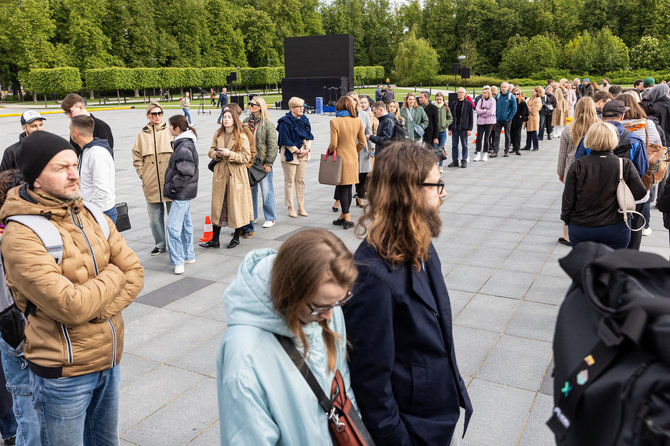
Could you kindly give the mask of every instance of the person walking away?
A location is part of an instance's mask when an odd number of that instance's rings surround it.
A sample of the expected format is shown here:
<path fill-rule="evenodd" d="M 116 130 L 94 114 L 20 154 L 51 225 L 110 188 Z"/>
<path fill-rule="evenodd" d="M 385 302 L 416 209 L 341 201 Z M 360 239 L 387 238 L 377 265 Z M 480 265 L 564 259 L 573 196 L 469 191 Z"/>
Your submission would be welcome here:
<path fill-rule="evenodd" d="M 165 228 L 165 216 L 169 213 L 171 200 L 163 195 L 163 190 L 165 183 L 165 175 L 172 152 L 171 142 L 173 138 L 167 128 L 167 124 L 163 120 L 163 109 L 161 105 L 152 101 L 147 107 L 146 116 L 149 121 L 138 134 L 132 150 L 134 168 L 140 178 L 147 205 L 149 217 L 149 223 L 155 245 L 150 254 L 154 256 L 164 253 L 166 249 Z"/>
<path fill-rule="evenodd" d="M 185 117 L 187 117 L 189 125 L 193 122 L 191 121 L 190 108 L 191 104 L 190 100 L 190 96 L 189 91 L 185 92 L 183 97 L 179 101 L 183 111 Z"/>
<path fill-rule="evenodd" d="M 472 412 L 472 406 L 456 360 L 449 295 L 442 275 L 439 256 L 431 240 L 439 235 L 442 225 L 439 208 L 447 194 L 437 168 L 437 156 L 420 145 L 408 141 L 391 143 L 377 158 L 374 171 L 368 182 L 369 203 L 359 223 L 364 238 L 353 256 L 359 277 L 353 289 L 353 297 L 343 309 L 350 344 L 349 359 L 351 382 L 362 418 L 377 445 L 455 444 L 456 430 L 461 408 L 465 409 L 465 430 Z"/>
<path fill-rule="evenodd" d="M 504 129 L 505 137 L 504 156 L 508 158 L 511 140 L 511 123 L 517 111 L 517 98 L 515 98 L 510 90 L 509 83 L 503 82 L 501 85 L 500 93 L 496 95 L 496 124 L 494 134 L 494 142 L 493 149 L 494 153 L 491 157 L 498 157 L 500 142 L 500 134 Z"/>
<path fill-rule="evenodd" d="M 488 162 L 488 153 L 492 149 L 490 145 L 490 135 L 491 129 L 496 119 L 496 103 L 491 94 L 491 87 L 487 85 L 483 87 L 481 99 L 477 103 L 475 110 L 477 117 L 477 139 L 475 156 L 473 161 L 476 162 L 480 161 L 484 162 Z M 482 144 L 484 147 L 482 153 Z"/>
<path fill-rule="evenodd" d="M 426 129 L 429 124 L 428 118 L 423 108 L 418 105 L 415 95 L 408 93 L 405 97 L 400 113 L 406 123 L 406 127 L 412 141 L 421 141 Z"/>
<path fill-rule="evenodd" d="M 129 247 L 113 223 L 96 208 L 87 208 L 79 195 L 78 161 L 76 151 L 68 141 L 56 135 L 44 131 L 34 133 L 24 139 L 17 160 L 26 184 L 11 190 L 0 212 L 0 220 L 6 224 L 1 247 L 7 283 L 18 309 L 26 314 L 24 353 L 33 383 L 33 400 L 40 426 L 41 443 L 66 446 L 119 445 L 118 417 L 121 373 L 120 368 L 124 335 L 122 310 L 132 303 L 144 286 L 144 271 L 137 256 Z M 62 237 L 63 249 L 60 265 L 45 249 L 44 243 L 32 229 L 9 218 L 21 215 L 50 216 L 44 224 L 53 226 Z"/>
<path fill-rule="evenodd" d="M 520 156 L 521 132 L 522 128 L 527 123 L 529 115 L 529 111 L 524 98 L 523 94 L 520 89 L 515 87 L 512 91 L 513 96 L 517 102 L 515 113 L 510 126 L 512 147 L 515 154 Z M 504 156 L 508 156 L 506 152 Z"/>
<path fill-rule="evenodd" d="M 472 103 L 466 99 L 466 90 L 461 86 L 457 91 L 457 101 L 452 102 L 449 106 L 454 121 L 448 127 L 448 133 L 452 138 L 452 163 L 448 167 L 459 167 L 459 151 L 458 146 L 460 141 L 461 147 L 460 166 L 466 169 L 469 156 L 468 153 L 468 138 L 471 134 L 474 124 Z"/>
<path fill-rule="evenodd" d="M 251 130 L 254 136 L 256 149 L 256 153 L 267 174 L 258 184 L 254 185 L 251 189 L 253 205 L 254 220 L 258 219 L 257 205 L 258 193 L 260 189 L 262 200 L 262 206 L 265 220 L 262 228 L 269 228 L 275 225 L 276 218 L 276 208 L 273 181 L 273 164 L 278 154 L 277 135 L 274 124 L 269 117 L 265 100 L 260 96 L 254 96 L 249 103 L 250 115 L 244 120 L 244 124 Z"/>
<path fill-rule="evenodd" d="M 312 134 L 310 121 L 304 114 L 304 100 L 293 96 L 288 103 L 290 111 L 278 120 L 277 130 L 278 134 L 278 144 L 280 148 L 280 158 L 284 174 L 284 199 L 290 217 L 297 218 L 293 198 L 294 187 L 297 201 L 298 213 L 303 216 L 308 216 L 304 206 L 305 176 L 307 165 L 310 159 L 311 146 L 314 139 Z"/>
<path fill-rule="evenodd" d="M 229 100 L 227 93 L 227 88 L 223 87 L 218 99 L 217 103 L 217 107 L 221 107 L 221 112 L 217 120 L 217 124 L 221 125 L 221 120 L 223 115 L 224 109 L 228 104 Z"/>
<path fill-rule="evenodd" d="M 168 164 L 165 177 L 164 195 L 173 201 L 167 219 L 167 244 L 170 261 L 175 274 L 184 274 L 184 264 L 191 264 L 195 262 L 195 256 L 193 244 L 193 228 L 190 213 L 190 200 L 196 198 L 199 178 L 199 171 L 198 167 L 199 159 L 196 147 L 197 133 L 194 128 L 189 126 L 186 117 L 175 115 L 169 118 L 168 130 L 174 138 L 172 143 L 173 151 Z"/>

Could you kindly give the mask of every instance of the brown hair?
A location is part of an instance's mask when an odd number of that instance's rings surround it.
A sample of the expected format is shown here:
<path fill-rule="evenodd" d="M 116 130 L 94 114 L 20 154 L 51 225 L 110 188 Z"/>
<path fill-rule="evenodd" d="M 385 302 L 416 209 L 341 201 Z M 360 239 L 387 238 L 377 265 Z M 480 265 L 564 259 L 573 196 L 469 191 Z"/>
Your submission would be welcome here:
<path fill-rule="evenodd" d="M 544 90 L 541 86 L 537 86 L 533 88 L 533 92 L 534 90 L 537 94 L 536 98 L 537 97 L 543 97 L 544 95 Z"/>
<path fill-rule="evenodd" d="M 95 123 L 92 117 L 85 115 L 79 115 L 71 118 L 71 126 L 75 129 L 81 134 L 86 137 L 92 136 L 94 131 Z"/>
<path fill-rule="evenodd" d="M 70 93 L 63 99 L 61 103 L 61 107 L 66 113 L 70 113 L 71 109 L 76 105 L 80 104 L 84 105 L 85 101 L 83 97 L 76 93 Z"/>
<path fill-rule="evenodd" d="M 274 309 L 283 317 L 287 326 L 296 336 L 304 347 L 305 357 L 309 351 L 309 345 L 303 329 L 303 323 L 299 318 L 299 309 L 307 305 L 323 283 L 333 282 L 347 289 L 352 289 L 357 277 L 357 273 L 351 253 L 339 238 L 327 230 L 314 228 L 301 231 L 293 235 L 281 245 L 274 262 L 271 274 L 270 292 Z M 327 320 L 319 323 L 322 328 L 328 358 L 329 372 L 335 371 L 337 358 L 337 342 L 343 341 L 338 334 L 330 328 Z"/>
<path fill-rule="evenodd" d="M 21 172 L 17 169 L 9 169 L 11 170 L 6 170 L 0 173 L 0 207 L 2 207 L 7 197 L 7 193 L 14 187 L 24 184 Z"/>
<path fill-rule="evenodd" d="M 579 100 L 576 105 L 575 108 L 573 121 L 569 125 L 569 133 L 572 140 L 573 144 L 578 145 L 581 140 L 587 132 L 591 125 L 599 121 L 594 101 L 590 97 L 586 96 Z"/>
<path fill-rule="evenodd" d="M 228 106 L 232 104 L 228 104 L 224 109 L 222 117 L 220 126 L 215 133 L 215 138 L 217 138 L 224 133 L 225 133 L 225 129 L 223 125 L 223 115 L 229 113 L 233 119 L 233 136 L 235 143 L 231 150 L 236 152 L 239 151 L 240 134 L 242 133 L 243 125 L 239 118 L 239 115 Z"/>
<path fill-rule="evenodd" d="M 602 89 L 597 91 L 593 94 L 593 99 L 595 103 L 599 102 L 601 100 L 605 100 L 605 103 L 606 102 L 613 99 L 612 95 L 607 91 Z"/>
<path fill-rule="evenodd" d="M 416 204 L 421 202 L 420 183 L 424 182 L 430 171 L 437 164 L 437 156 L 430 150 L 426 150 L 423 145 L 407 141 L 390 143 L 375 159 L 375 169 L 367 177 L 366 190 L 369 200 L 363 215 L 358 222 L 357 231 L 361 236 L 365 235 L 366 241 L 377 250 L 381 257 L 393 264 L 399 264 L 411 261 L 417 270 L 421 270 L 421 259 L 427 259 L 432 232 L 421 214 L 421 208 Z"/>
<path fill-rule="evenodd" d="M 625 106 L 629 108 L 624 114 L 624 119 L 647 119 L 647 114 L 640 106 L 633 96 L 626 94 L 621 94 L 617 99 L 623 102 Z"/>
<path fill-rule="evenodd" d="M 168 121 L 170 126 L 174 128 L 178 128 L 182 132 L 189 130 L 191 130 L 197 138 L 197 133 L 195 129 L 189 125 L 188 121 L 186 117 L 182 115 L 172 115 Z"/>
<path fill-rule="evenodd" d="M 408 108 L 407 103 L 407 101 L 410 96 L 414 98 L 415 98 L 415 104 L 414 108 L 418 108 L 418 101 L 416 101 L 416 95 L 415 95 L 412 93 L 408 93 L 405 97 L 404 99 L 402 108 Z"/>
<path fill-rule="evenodd" d="M 348 111 L 351 117 L 359 117 L 356 108 L 356 103 L 352 98 L 346 95 L 339 98 L 336 104 L 336 111 L 340 111 L 344 110 Z"/>
<path fill-rule="evenodd" d="M 238 116 L 242 114 L 243 111 L 239 104 L 235 103 L 236 102 L 231 102 L 224 107 L 224 110 L 227 109 L 232 111 L 238 115 Z"/>
<path fill-rule="evenodd" d="M 387 106 L 385 102 L 381 101 L 378 101 L 373 104 L 372 103 L 372 108 L 376 109 L 381 110 L 387 111 Z"/>

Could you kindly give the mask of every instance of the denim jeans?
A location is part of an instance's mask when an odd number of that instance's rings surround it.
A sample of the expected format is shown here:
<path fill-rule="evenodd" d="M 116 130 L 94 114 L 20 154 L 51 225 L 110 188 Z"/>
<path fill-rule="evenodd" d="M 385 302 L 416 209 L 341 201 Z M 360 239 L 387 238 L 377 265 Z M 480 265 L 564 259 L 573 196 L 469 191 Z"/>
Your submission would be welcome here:
<path fill-rule="evenodd" d="M 276 221 L 276 208 L 273 181 L 273 175 L 274 169 L 271 169 L 263 179 L 256 185 L 252 189 L 252 194 L 254 215 L 254 219 L 258 218 L 257 204 L 258 200 L 258 193 L 259 185 L 262 198 L 262 203 L 264 215 L 264 219 L 267 221 Z"/>
<path fill-rule="evenodd" d="M 462 151 L 460 159 L 462 161 L 467 161 L 468 157 L 468 129 L 464 129 L 460 130 L 452 130 L 452 158 L 453 162 L 459 162 L 459 151 L 458 146 L 460 140 Z"/>
<path fill-rule="evenodd" d="M 167 219 L 167 244 L 171 266 L 183 265 L 185 260 L 191 260 L 195 258 L 193 243 L 193 229 L 190 214 L 190 200 L 173 200 Z"/>
<path fill-rule="evenodd" d="M 183 112 L 184 112 L 184 116 L 186 116 L 189 124 L 190 125 L 192 121 L 191 122 L 191 117 L 190 112 L 188 108 L 182 108 Z"/>
<path fill-rule="evenodd" d="M 118 365 L 110 369 L 78 376 L 54 379 L 43 378 L 32 373 L 34 378 L 34 403 L 41 426 L 42 445 L 79 446 L 83 442 L 84 446 L 119 446 L 118 421 L 120 385 L 120 370 Z"/>
<path fill-rule="evenodd" d="M 443 131 L 445 132 L 439 132 L 438 135 L 438 147 L 444 149 L 446 144 L 447 136 L 447 131 Z M 442 167 L 444 162 L 444 160 L 440 160 L 439 162 L 439 166 Z"/>
<path fill-rule="evenodd" d="M 0 419 L 0 433 L 4 441 L 11 438 L 16 437 L 17 429 L 17 421 L 13 412 L 13 410 L 8 410 L 6 414 Z"/>
<path fill-rule="evenodd" d="M 627 227 L 625 221 L 614 224 L 594 227 L 586 227 L 570 223 L 568 225 L 570 242 L 572 247 L 581 242 L 588 241 L 592 241 L 602 243 L 613 249 L 619 249 L 626 248 L 629 243 L 631 235 L 631 230 Z"/>
<path fill-rule="evenodd" d="M 105 216 L 106 214 L 116 225 L 116 221 L 118 216 L 118 212 L 115 205 L 113 207 L 106 211 L 104 211 Z"/>
<path fill-rule="evenodd" d="M 151 232 L 155 242 L 155 246 L 164 251 L 166 247 L 165 232 L 165 212 L 164 203 L 167 210 L 168 214 L 171 206 L 171 202 L 165 202 L 165 203 L 160 202 L 158 203 L 147 203 L 147 207 Z"/>
<path fill-rule="evenodd" d="M 13 410 L 18 426 L 16 433 L 17 440 L 17 444 L 31 446 L 35 445 L 40 446 L 40 426 L 36 411 L 33 405 L 33 375 L 29 372 L 27 360 L 25 358 L 22 351 L 15 350 L 0 337 L 0 350 L 2 353 L 2 365 L 7 384 L 7 388 L 13 396 Z"/>

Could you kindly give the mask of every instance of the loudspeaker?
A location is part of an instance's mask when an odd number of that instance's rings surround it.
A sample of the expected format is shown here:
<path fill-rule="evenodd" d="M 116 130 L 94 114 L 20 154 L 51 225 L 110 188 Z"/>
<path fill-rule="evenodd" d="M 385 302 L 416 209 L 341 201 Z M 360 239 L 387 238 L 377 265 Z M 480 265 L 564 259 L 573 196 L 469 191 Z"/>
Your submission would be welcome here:
<path fill-rule="evenodd" d="M 230 84 L 237 81 L 237 72 L 233 72 L 226 76 L 226 80 L 228 84 Z"/>
<path fill-rule="evenodd" d="M 282 81 L 282 108 L 288 108 L 288 102 L 290 98 L 295 96 L 303 99 L 307 105 L 314 107 L 316 102 L 315 97 L 323 97 L 324 105 L 328 105 L 331 102 L 335 102 L 349 91 L 348 86 L 348 78 L 343 76 L 341 77 L 314 77 L 292 78 L 284 78 Z"/>
<path fill-rule="evenodd" d="M 457 75 L 461 73 L 461 64 L 459 63 L 453 63 L 452 66 L 452 74 Z"/>
<path fill-rule="evenodd" d="M 464 68 L 461 68 L 461 78 L 464 79 L 469 79 L 470 77 L 470 68 L 466 67 L 462 67 Z"/>
<path fill-rule="evenodd" d="M 237 104 L 244 110 L 245 103 L 244 96 L 245 95 L 232 95 L 229 97 L 231 103 L 235 103 Z"/>

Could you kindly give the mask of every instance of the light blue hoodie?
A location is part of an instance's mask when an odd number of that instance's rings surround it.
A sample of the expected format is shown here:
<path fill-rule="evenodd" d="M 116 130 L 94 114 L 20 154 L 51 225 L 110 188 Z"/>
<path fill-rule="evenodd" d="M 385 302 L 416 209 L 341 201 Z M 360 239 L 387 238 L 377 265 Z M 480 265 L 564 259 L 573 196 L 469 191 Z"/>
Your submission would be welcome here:
<path fill-rule="evenodd" d="M 221 445 L 332 445 L 327 423 L 327 417 L 307 383 L 275 337 L 275 333 L 295 338 L 280 315 L 273 309 L 269 293 L 271 272 L 276 253 L 274 249 L 258 249 L 246 255 L 235 278 L 223 294 L 227 326 L 217 359 L 217 381 L 220 424 Z M 328 373 L 328 364 L 321 328 L 316 322 L 302 326 L 310 347 L 306 362 L 326 394 L 330 396 L 330 389 L 334 373 Z M 343 376 L 349 397 L 353 400 L 344 341 L 338 348 L 337 367 Z M 341 308 L 335 307 L 330 327 L 346 341 L 345 324 Z M 298 351 L 305 351 L 298 345 Z"/>

